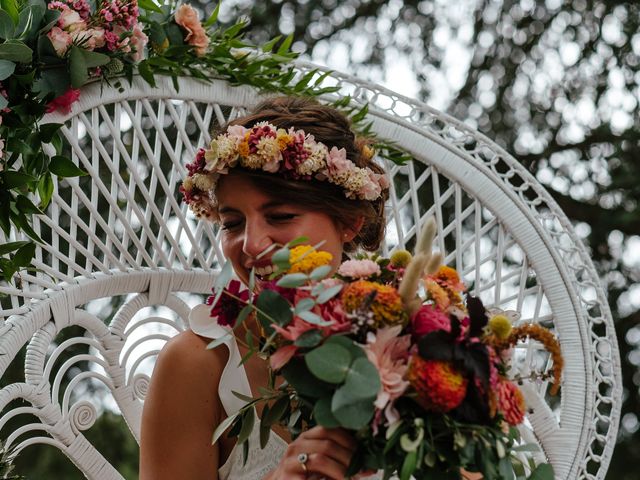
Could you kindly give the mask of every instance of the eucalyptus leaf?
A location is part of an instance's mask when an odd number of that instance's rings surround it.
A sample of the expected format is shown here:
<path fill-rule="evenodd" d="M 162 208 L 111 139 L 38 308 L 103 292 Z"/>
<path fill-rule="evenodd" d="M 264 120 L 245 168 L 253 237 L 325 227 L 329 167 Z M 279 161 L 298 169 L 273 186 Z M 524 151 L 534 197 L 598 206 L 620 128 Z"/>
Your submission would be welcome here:
<path fill-rule="evenodd" d="M 279 279 L 276 284 L 277 286 L 285 288 L 295 288 L 299 287 L 303 285 L 307 282 L 309 278 L 307 274 L 301 273 L 291 273 L 293 274 L 288 274 Z"/>
<path fill-rule="evenodd" d="M 0 10 L 0 38 L 7 39 L 13 39 L 15 32 L 15 24 L 8 12 L 4 10 Z"/>
<path fill-rule="evenodd" d="M 347 372 L 343 388 L 354 398 L 364 399 L 375 398 L 381 386 L 379 375 L 375 366 L 365 357 L 360 357 L 353 362 Z"/>
<path fill-rule="evenodd" d="M 303 348 L 311 348 L 317 346 L 321 342 L 323 338 L 323 334 L 320 330 L 312 329 L 313 330 L 308 330 L 300 335 L 294 342 L 294 345 Z"/>
<path fill-rule="evenodd" d="M 286 381 L 295 389 L 298 394 L 313 398 L 318 398 L 330 395 L 331 391 L 324 382 L 320 382 L 311 374 L 304 361 L 294 358 L 285 365 L 281 370 L 281 372 Z"/>
<path fill-rule="evenodd" d="M 329 383 L 337 384 L 343 382 L 346 376 L 352 361 L 352 357 L 348 349 L 336 344 L 326 344 L 325 344 L 309 352 L 304 358 L 306 364 L 310 371 L 318 378 Z"/>
<path fill-rule="evenodd" d="M 313 410 L 313 416 L 318 424 L 326 428 L 336 428 L 340 426 L 340 424 L 331 411 L 331 397 L 324 397 L 317 401 Z"/>
<path fill-rule="evenodd" d="M 323 320 L 320 316 L 310 311 L 302 311 L 297 315 L 308 323 L 315 325 L 322 326 L 328 326 L 332 324 L 332 322 Z"/>
<path fill-rule="evenodd" d="M 344 387 L 340 387 L 333 395 L 331 403 L 331 411 L 336 419 L 342 427 L 354 430 L 358 430 L 369 424 L 374 414 L 374 407 L 373 400 L 360 401 L 351 397 L 344 389 Z"/>
<path fill-rule="evenodd" d="M 61 68 L 48 69 L 43 71 L 40 78 L 35 80 L 33 87 L 34 91 L 39 93 L 39 97 L 43 98 L 51 94 L 55 97 L 62 95 L 70 88 L 70 77 L 65 67 L 59 67 Z"/>
<path fill-rule="evenodd" d="M 298 315 L 303 312 L 311 310 L 316 304 L 315 300 L 311 298 L 305 298 L 298 301 L 299 302 L 295 305 L 294 314 Z"/>
<path fill-rule="evenodd" d="M 500 474 L 501 480 L 515 480 L 515 475 L 514 470 L 509 457 L 504 457 L 499 461 L 498 466 L 498 473 Z"/>
<path fill-rule="evenodd" d="M 326 340 L 325 344 L 336 344 L 341 346 L 349 350 L 353 359 L 362 357 L 366 357 L 364 350 L 359 346 L 351 339 L 344 335 L 333 335 Z"/>
<path fill-rule="evenodd" d="M 332 269 L 333 268 L 329 265 L 323 265 L 314 269 L 309 276 L 313 281 L 319 281 L 327 277 L 327 274 L 328 276 Z"/>
<path fill-rule="evenodd" d="M 334 297 L 342 290 L 343 286 L 342 284 L 338 284 L 331 287 L 327 288 L 319 294 L 316 300 L 318 304 L 322 304 L 327 302 L 329 300 Z"/>
<path fill-rule="evenodd" d="M 272 255 L 271 259 L 272 263 L 279 266 L 284 264 L 288 269 L 289 267 L 290 252 L 289 248 L 284 247 L 284 248 L 279 249 Z"/>
<path fill-rule="evenodd" d="M 9 103 L 7 98 L 3 97 L 5 96 L 0 95 L 0 109 L 3 109 L 7 107 Z"/>
<path fill-rule="evenodd" d="M 20 41 L 16 40 L 8 40 L 0 45 L 0 59 L 8 60 L 19 63 L 30 63 L 32 59 L 32 55 L 33 51 L 27 45 Z"/>
<path fill-rule="evenodd" d="M 271 322 L 274 321 L 279 325 L 283 327 L 289 324 L 293 317 L 293 313 L 289 302 L 277 292 L 268 289 L 262 291 L 258 297 L 256 303 L 258 320 L 260 321 L 263 326 L 270 328 Z M 269 317 L 264 314 L 268 313 Z"/>

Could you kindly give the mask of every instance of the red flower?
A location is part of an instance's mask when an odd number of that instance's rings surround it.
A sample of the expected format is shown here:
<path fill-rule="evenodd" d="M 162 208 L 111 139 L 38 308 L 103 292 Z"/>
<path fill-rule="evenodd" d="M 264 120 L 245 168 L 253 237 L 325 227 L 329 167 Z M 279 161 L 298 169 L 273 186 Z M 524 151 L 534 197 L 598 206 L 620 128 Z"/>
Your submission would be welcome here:
<path fill-rule="evenodd" d="M 48 114 L 57 110 L 65 114 L 69 114 L 71 110 L 71 105 L 79 99 L 80 94 L 80 90 L 71 88 L 62 95 L 54 99 L 48 103 L 46 111 Z"/>
<path fill-rule="evenodd" d="M 417 402 L 428 411 L 439 413 L 447 413 L 460 405 L 466 396 L 468 380 L 449 362 L 434 360 L 425 360 L 415 354 L 411 359 L 407 374 L 407 378 L 418 394 Z"/>
<path fill-rule="evenodd" d="M 514 426 L 523 423 L 525 411 L 525 403 L 523 395 L 518 387 L 513 383 L 509 381 L 500 381 L 495 390 L 498 410 L 503 414 L 504 418 L 509 424 Z"/>
<path fill-rule="evenodd" d="M 414 315 L 411 320 L 411 323 L 414 337 L 421 337 L 431 332 L 438 330 L 443 330 L 447 332 L 451 332 L 451 323 L 449 317 L 439 309 L 431 305 L 423 305 Z"/>
<path fill-rule="evenodd" d="M 236 280 L 231 280 L 228 287 L 224 289 L 222 294 L 215 305 L 212 306 L 211 313 L 211 317 L 215 318 L 218 324 L 224 326 L 232 326 L 237 318 L 240 312 L 248 302 L 249 298 L 249 290 L 240 291 L 242 283 Z M 206 305 L 212 305 L 215 298 L 215 294 L 207 298 Z"/>

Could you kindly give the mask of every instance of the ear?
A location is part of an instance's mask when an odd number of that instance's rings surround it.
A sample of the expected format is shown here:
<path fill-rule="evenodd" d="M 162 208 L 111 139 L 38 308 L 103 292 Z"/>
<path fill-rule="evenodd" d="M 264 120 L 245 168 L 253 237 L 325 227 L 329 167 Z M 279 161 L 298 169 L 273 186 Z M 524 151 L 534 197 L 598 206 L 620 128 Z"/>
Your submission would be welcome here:
<path fill-rule="evenodd" d="M 351 225 L 343 227 L 342 235 L 342 239 L 344 243 L 351 242 L 357 235 L 363 226 L 365 218 L 361 216 Z"/>

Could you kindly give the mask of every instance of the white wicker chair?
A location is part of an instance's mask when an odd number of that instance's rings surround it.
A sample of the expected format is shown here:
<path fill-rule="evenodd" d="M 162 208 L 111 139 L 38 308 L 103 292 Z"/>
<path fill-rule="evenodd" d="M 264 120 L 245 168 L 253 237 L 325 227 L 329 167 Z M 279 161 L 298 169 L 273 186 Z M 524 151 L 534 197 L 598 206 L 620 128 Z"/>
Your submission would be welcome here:
<path fill-rule="evenodd" d="M 254 105 L 260 96 L 250 87 L 232 87 L 221 80 L 207 84 L 182 77 L 177 92 L 169 79 L 163 77 L 153 89 L 137 77 L 123 92 L 95 84 L 85 88 L 70 115 L 50 114 L 44 121 L 63 123 L 72 158 L 90 176 L 60 180 L 47 215 L 35 219 L 35 229 L 50 243 L 38 248 L 34 264 L 40 271 L 21 275 L 21 287 L 0 284 L 0 292 L 7 294 L 0 315 L 0 376 L 22 348 L 26 348 L 25 382 L 0 385 L 0 436 L 28 456 L 31 444 L 44 443 L 59 448 L 90 479 L 119 479 L 123 476 L 87 441 L 82 432 L 94 423 L 99 409 L 82 385 L 89 382 L 109 390 L 137 440 L 139 436 L 140 417 L 151 365 L 164 340 L 185 327 L 189 309 L 209 292 L 222 260 L 214 227 L 197 221 L 180 202 L 177 188 L 197 147 L 206 144 L 210 128 Z M 555 327 L 566 363 L 560 401 L 548 396 L 546 383 L 525 382 L 524 388 L 531 411 L 523 431 L 528 440 L 537 441 L 554 466 L 557 479 L 604 478 L 615 441 L 621 401 L 621 378 L 616 338 L 606 298 L 589 257 L 563 213 L 533 177 L 501 148 L 460 122 L 417 102 L 345 75 L 330 76 L 358 104 L 369 101 L 373 131 L 414 155 L 416 161 L 402 167 L 387 165 L 393 181 L 385 251 L 414 242 L 416 227 L 429 215 L 435 215 L 439 230 L 436 244 L 487 304 L 523 312 L 523 320 Z M 519 349 L 517 369 L 523 376 L 546 367 L 549 358 L 534 342 Z M 87 333 L 62 343 L 56 337 L 71 324 L 82 327 Z M 11 433 L 6 426 L 17 415 L 33 415 L 34 422 Z M 61 365 L 55 360 L 70 346 L 85 345 L 85 353 L 71 357 Z M 315 66 L 299 63 L 302 75 Z M 0 241 L 19 240 L 19 234 Z M 74 375 L 67 385 L 63 378 Z M 82 371 L 74 366 L 90 365 Z"/>

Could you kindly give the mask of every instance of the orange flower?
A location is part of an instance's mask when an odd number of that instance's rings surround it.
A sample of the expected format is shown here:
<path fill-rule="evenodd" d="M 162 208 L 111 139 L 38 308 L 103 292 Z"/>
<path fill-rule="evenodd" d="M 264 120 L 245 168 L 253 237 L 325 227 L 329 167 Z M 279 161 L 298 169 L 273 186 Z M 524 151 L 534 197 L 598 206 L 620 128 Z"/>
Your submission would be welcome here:
<path fill-rule="evenodd" d="M 439 413 L 447 413 L 460 405 L 466 396 L 468 380 L 449 362 L 434 360 L 425 360 L 415 354 L 411 360 L 407 374 L 407 378 L 418 394 L 418 403 L 428 411 Z"/>
<path fill-rule="evenodd" d="M 492 334 L 486 338 L 485 342 L 493 347 L 497 350 L 505 350 L 513 346 L 519 341 L 527 338 L 531 338 L 540 342 L 550 354 L 553 362 L 552 371 L 554 380 L 550 390 L 550 395 L 556 395 L 560 387 L 562 371 L 564 363 L 559 342 L 551 331 L 537 324 L 525 324 L 513 328 L 509 336 L 504 341 Z"/>
<path fill-rule="evenodd" d="M 391 326 L 405 323 L 407 319 L 407 315 L 403 308 L 402 300 L 398 292 L 394 287 L 364 280 L 360 280 L 347 285 L 342 292 L 341 300 L 344 307 L 347 312 L 354 312 L 361 308 L 367 308 L 367 301 L 371 302 L 368 307 L 373 313 L 374 327 Z"/>
<path fill-rule="evenodd" d="M 496 401 L 498 411 L 503 414 L 504 418 L 510 425 L 514 426 L 520 424 L 524 420 L 525 408 L 525 404 L 523 395 L 518 387 L 510 381 L 500 381 L 495 389 Z"/>
<path fill-rule="evenodd" d="M 197 56 L 203 56 L 206 52 L 206 50 L 209 43 L 209 39 L 199 20 L 197 12 L 189 4 L 182 4 L 177 10 L 174 17 L 176 23 L 187 31 L 187 35 L 184 40 L 190 45 L 194 46 Z"/>

